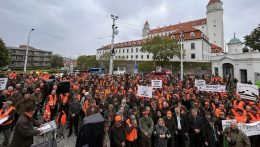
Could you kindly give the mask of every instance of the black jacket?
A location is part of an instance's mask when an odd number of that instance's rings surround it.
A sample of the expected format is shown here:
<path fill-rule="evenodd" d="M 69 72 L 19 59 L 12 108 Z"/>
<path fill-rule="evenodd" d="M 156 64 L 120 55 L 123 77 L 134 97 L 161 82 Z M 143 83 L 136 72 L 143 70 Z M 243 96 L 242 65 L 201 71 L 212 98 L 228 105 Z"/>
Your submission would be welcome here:
<path fill-rule="evenodd" d="M 112 140 L 112 144 L 111 147 L 120 147 L 122 146 L 122 142 L 125 142 L 126 140 L 126 132 L 125 125 L 122 123 L 120 127 L 117 128 L 115 124 L 114 123 L 111 129 Z"/>
<path fill-rule="evenodd" d="M 188 124 L 186 116 L 185 116 L 181 114 L 180 117 L 181 130 L 181 134 L 182 132 L 184 136 L 184 133 L 188 133 L 188 128 L 189 130 L 188 125 Z M 176 123 L 176 129 L 178 129 L 178 125 L 177 116 L 175 113 L 173 116 Z"/>

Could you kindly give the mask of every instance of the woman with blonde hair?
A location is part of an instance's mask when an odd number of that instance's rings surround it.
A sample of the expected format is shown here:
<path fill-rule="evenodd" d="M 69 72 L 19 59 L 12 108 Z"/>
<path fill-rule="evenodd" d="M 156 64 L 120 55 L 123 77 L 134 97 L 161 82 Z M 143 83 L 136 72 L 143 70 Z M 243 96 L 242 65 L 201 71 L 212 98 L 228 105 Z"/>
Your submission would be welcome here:
<path fill-rule="evenodd" d="M 157 124 L 155 125 L 154 134 L 155 139 L 154 142 L 154 146 L 157 147 L 167 147 L 167 143 L 168 139 L 172 136 L 171 135 L 168 129 L 165 125 L 165 123 L 163 119 L 161 118 L 159 118 Z"/>

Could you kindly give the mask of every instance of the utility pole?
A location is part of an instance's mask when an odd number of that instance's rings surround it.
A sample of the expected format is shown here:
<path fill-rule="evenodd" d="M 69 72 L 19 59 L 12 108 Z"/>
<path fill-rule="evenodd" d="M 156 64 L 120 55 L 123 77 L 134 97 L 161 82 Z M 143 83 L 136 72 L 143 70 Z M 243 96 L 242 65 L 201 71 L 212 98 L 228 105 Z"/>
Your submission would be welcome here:
<path fill-rule="evenodd" d="M 29 32 L 27 43 L 27 45 L 25 57 L 24 67 L 24 71 L 26 74 L 27 66 L 28 56 L 29 48 L 29 44 L 31 32 L 35 30 L 33 29 L 32 28 Z"/>
<path fill-rule="evenodd" d="M 180 78 L 182 82 L 183 80 L 183 48 L 184 44 L 183 46 L 184 37 L 183 30 L 181 30 L 181 35 L 180 39 L 181 47 L 181 71 Z"/>
<path fill-rule="evenodd" d="M 113 73 L 113 64 L 114 50 L 114 41 L 115 35 L 119 34 L 118 33 L 117 26 L 115 26 L 115 21 L 120 17 L 113 15 L 111 15 L 112 21 L 113 19 L 112 30 L 112 37 L 111 46 L 110 55 L 110 59 L 109 74 L 112 75 Z"/>

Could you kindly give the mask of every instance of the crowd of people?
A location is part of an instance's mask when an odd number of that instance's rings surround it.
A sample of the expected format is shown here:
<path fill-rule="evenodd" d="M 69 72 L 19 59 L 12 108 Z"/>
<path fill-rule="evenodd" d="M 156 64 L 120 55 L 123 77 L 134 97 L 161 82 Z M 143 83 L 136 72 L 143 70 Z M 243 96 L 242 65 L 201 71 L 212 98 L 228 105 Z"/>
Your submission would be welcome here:
<path fill-rule="evenodd" d="M 103 147 L 177 147 L 181 146 L 200 147 L 204 146 L 215 147 L 229 146 L 232 147 L 259 147 L 258 139 L 259 135 L 249 137 L 242 131 L 238 128 L 237 123 L 248 123 L 260 121 L 260 107 L 259 98 L 255 101 L 251 101 L 243 99 L 236 92 L 236 87 L 234 81 L 230 85 L 229 90 L 225 92 L 207 92 L 199 91 L 195 86 L 195 76 L 186 75 L 182 82 L 177 75 L 156 75 L 152 74 L 132 75 L 97 75 L 83 74 L 79 75 L 65 74 L 62 76 L 54 77 L 47 74 L 23 74 L 9 73 L 1 76 L 8 78 L 7 88 L 1 91 L 0 104 L 0 119 L 8 116 L 8 120 L 0 125 L 0 131 L 4 137 L 3 145 L 13 147 L 29 147 L 33 142 L 33 136 L 42 133 L 33 127 L 54 120 L 55 120 L 62 135 L 69 138 L 74 134 L 77 136 L 83 118 L 96 113 L 101 113 L 105 120 L 103 142 Z M 162 88 L 153 89 L 153 94 L 152 98 L 138 96 L 137 91 L 138 85 L 151 86 L 151 80 L 162 80 L 163 86 Z M 208 84 L 226 84 L 227 80 L 217 76 L 202 76 Z M 61 81 L 68 81 L 70 84 L 70 91 L 66 93 L 59 93 L 57 90 L 58 86 Z M 228 120 L 235 119 L 230 126 L 223 130 L 222 125 L 222 120 Z M 49 78 L 53 79 L 51 86 L 46 82 Z M 68 134 L 65 134 L 65 129 L 69 129 Z"/>

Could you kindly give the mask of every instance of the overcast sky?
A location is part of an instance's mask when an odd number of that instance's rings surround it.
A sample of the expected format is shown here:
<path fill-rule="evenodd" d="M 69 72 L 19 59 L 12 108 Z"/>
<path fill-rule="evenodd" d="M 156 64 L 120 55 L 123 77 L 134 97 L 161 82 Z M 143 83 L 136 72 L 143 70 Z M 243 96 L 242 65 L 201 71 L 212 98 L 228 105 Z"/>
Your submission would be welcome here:
<path fill-rule="evenodd" d="M 31 36 L 31 40 L 30 45 L 34 47 L 52 51 L 66 57 L 71 57 L 76 58 L 79 54 L 92 55 L 96 53 L 96 49 L 111 42 L 111 27 L 112 21 L 109 14 L 114 14 L 120 16 L 117 22 L 119 33 L 114 42 L 118 42 L 137 39 L 141 39 L 142 27 L 146 19 L 150 24 L 150 28 L 156 28 L 159 26 L 174 24 L 181 22 L 204 18 L 206 17 L 206 6 L 209 0 L 1 0 L 0 5 L 0 36 L 5 42 L 7 46 L 17 46 L 20 44 L 26 44 L 28 33 L 31 28 L 35 29 Z M 227 42 L 233 37 L 233 33 L 236 32 L 236 36 L 243 41 L 243 37 L 251 32 L 260 22 L 260 0 L 222 0 L 224 3 L 224 25 L 225 39 Z"/>

